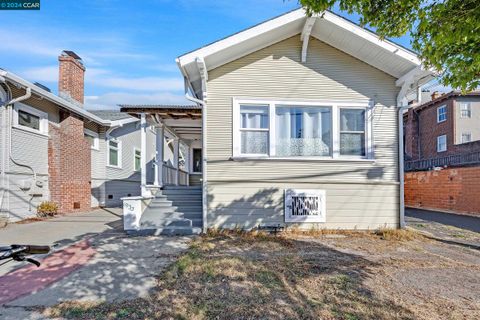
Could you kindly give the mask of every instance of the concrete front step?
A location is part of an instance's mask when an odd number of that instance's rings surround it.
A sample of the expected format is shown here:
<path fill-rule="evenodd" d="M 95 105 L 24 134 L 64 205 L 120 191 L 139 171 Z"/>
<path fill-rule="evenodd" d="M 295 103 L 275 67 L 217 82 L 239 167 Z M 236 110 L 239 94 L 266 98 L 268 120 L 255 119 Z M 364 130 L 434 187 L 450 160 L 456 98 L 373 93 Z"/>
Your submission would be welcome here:
<path fill-rule="evenodd" d="M 129 232 L 130 234 L 147 235 L 182 235 L 197 234 L 201 233 L 202 221 L 202 191 L 201 187 L 168 186 L 157 192 L 154 199 L 152 199 L 142 216 L 140 227 L 141 230 Z"/>

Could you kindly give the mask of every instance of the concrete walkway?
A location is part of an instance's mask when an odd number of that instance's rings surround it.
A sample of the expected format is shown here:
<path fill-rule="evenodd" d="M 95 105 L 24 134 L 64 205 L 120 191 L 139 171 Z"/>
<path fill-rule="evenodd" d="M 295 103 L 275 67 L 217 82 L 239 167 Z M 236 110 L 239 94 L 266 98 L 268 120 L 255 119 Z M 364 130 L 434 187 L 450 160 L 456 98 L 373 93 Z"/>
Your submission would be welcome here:
<path fill-rule="evenodd" d="M 410 208 L 405 209 L 405 219 L 408 226 L 422 232 L 425 232 L 435 237 L 443 240 L 449 243 L 467 246 L 480 249 L 480 217 L 476 217 L 442 212 Z"/>
<path fill-rule="evenodd" d="M 120 210 L 97 210 L 89 213 L 65 216 L 42 222 L 21 225 L 15 224 L 0 230 L 0 244 L 16 243 L 59 244 L 53 252 L 41 260 L 42 264 L 40 268 L 24 264 L 10 263 L 9 268 L 0 270 L 0 307 L 0 319 L 44 319 L 40 313 L 32 311 L 28 307 L 38 306 L 43 307 L 50 306 L 69 300 L 101 302 L 132 299 L 147 296 L 156 284 L 156 278 L 162 270 L 172 263 L 180 253 L 188 247 L 191 237 L 128 237 L 121 229 L 122 223 Z M 13 270 L 11 265 L 18 269 Z"/>

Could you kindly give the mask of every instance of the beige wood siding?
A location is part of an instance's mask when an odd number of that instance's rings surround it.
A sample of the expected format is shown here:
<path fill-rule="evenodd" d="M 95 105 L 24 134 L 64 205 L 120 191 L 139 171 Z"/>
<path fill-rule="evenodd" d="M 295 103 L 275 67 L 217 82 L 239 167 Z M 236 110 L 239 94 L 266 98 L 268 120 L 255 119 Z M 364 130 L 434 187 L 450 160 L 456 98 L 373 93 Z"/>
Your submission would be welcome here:
<path fill-rule="evenodd" d="M 324 227 L 361 228 L 371 228 L 386 224 L 392 226 L 398 226 L 398 155 L 396 95 L 398 91 L 393 77 L 338 50 L 320 41 L 311 39 L 306 64 L 300 62 L 301 44 L 299 35 L 268 47 L 210 71 L 208 85 L 207 145 L 208 159 L 209 210 L 208 221 L 209 226 L 238 226 L 252 227 L 261 221 L 281 223 L 283 219 L 283 189 L 289 188 L 327 189 L 327 222 Z M 268 160 L 232 161 L 232 97 L 254 98 L 327 100 L 361 102 L 374 101 L 373 130 L 375 161 L 371 162 Z M 266 190 L 274 190 L 269 206 L 262 205 L 253 195 L 261 195 Z"/>

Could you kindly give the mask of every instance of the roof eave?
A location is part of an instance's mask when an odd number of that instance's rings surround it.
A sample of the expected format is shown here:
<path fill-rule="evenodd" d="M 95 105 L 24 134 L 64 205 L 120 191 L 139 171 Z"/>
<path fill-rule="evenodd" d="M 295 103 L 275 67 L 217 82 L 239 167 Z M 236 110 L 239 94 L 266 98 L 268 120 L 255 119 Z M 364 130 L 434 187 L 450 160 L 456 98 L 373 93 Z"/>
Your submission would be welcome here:
<path fill-rule="evenodd" d="M 13 83 L 25 88 L 31 88 L 32 92 L 66 109 L 91 121 L 104 126 L 112 126 L 112 121 L 102 119 L 86 110 L 75 105 L 62 98 L 57 96 L 52 93 L 45 90 L 22 78 L 10 72 L 6 71 L 0 71 L 1 76 Z"/>

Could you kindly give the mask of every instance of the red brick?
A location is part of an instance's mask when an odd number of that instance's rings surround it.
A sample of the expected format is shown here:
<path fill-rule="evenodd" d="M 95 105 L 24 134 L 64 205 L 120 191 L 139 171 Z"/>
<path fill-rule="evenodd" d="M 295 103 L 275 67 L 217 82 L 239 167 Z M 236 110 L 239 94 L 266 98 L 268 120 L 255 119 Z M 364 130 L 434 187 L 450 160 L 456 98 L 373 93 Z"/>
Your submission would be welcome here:
<path fill-rule="evenodd" d="M 59 205 L 60 212 L 67 213 L 77 211 L 88 211 L 91 207 L 91 187 L 90 183 L 91 169 L 91 152 L 89 143 L 84 138 L 84 126 L 83 121 L 69 114 L 61 113 L 62 120 L 58 127 L 54 125 L 50 124 L 49 131 L 50 136 L 48 146 L 49 180 L 50 198 Z M 74 209 L 74 202 L 80 203 L 79 209 Z"/>
<path fill-rule="evenodd" d="M 475 167 L 457 168 L 448 168 L 440 171 L 408 172 L 405 175 L 405 205 L 411 207 L 426 208 L 453 211 L 461 213 L 480 214 L 480 166 Z"/>

